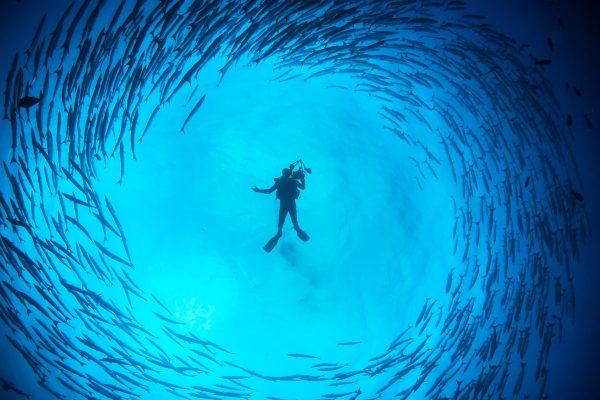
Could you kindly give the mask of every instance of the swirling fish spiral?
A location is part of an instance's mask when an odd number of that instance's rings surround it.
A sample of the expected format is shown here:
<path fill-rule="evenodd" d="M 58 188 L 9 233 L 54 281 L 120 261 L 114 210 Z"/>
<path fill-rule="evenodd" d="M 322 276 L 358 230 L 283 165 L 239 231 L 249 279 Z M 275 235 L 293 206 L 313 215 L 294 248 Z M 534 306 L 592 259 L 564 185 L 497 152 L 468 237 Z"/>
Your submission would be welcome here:
<path fill-rule="evenodd" d="M 254 398 L 280 399 L 505 398 L 526 395 L 543 398 L 549 377 L 548 356 L 575 316 L 574 264 L 591 232 L 571 144 L 573 138 L 550 85 L 537 64 L 513 40 L 494 29 L 483 17 L 468 13 L 462 1 L 237 1 L 94 1 L 72 2 L 51 29 L 43 17 L 28 50 L 15 54 L 6 82 L 3 113 L 12 133 L 9 159 L 5 161 L 0 210 L 1 314 L 11 346 L 30 367 L 44 396 L 96 399 L 173 398 L 195 399 Z M 377 105 L 374 117 L 411 163 L 411 185 L 424 192 L 431 184 L 449 188 L 447 202 L 453 209 L 448 274 L 434 298 L 421 299 L 418 312 L 399 318 L 404 325 L 387 343 L 371 343 L 371 355 L 363 359 L 333 359 L 331 354 L 311 355 L 289 351 L 290 364 L 280 369 L 275 362 L 267 369 L 239 356 L 240 350 L 206 338 L 200 330 L 210 327 L 208 319 L 191 327 L 180 314 L 136 281 L 136 253 L 130 250 L 130 235 L 111 199 L 97 187 L 106 167 L 119 171 L 119 184 L 127 188 L 126 164 L 143 155 L 141 149 L 153 134 L 152 125 L 171 104 L 186 100 L 178 130 L 186 134 L 234 68 L 256 68 L 268 64 L 273 84 L 328 82 L 327 90 L 366 97 Z M 198 82 L 207 69 L 218 73 L 218 81 L 211 90 Z M 213 308 L 192 304 L 197 315 L 210 316 Z M 357 342 L 340 342 L 337 348 L 357 346 Z M 25 392 L 5 381 L 14 393 Z"/>

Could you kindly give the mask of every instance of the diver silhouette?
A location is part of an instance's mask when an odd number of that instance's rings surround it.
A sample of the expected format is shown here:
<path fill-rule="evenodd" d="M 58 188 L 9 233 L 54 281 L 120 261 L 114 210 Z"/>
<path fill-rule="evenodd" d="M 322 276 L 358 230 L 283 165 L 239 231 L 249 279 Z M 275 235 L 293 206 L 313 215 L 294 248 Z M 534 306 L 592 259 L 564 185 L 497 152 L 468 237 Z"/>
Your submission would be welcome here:
<path fill-rule="evenodd" d="M 278 178 L 274 178 L 275 183 L 268 189 L 260 189 L 256 186 L 252 187 L 252 190 L 259 193 L 269 194 L 276 190 L 276 197 L 280 202 L 278 225 L 278 230 L 276 235 L 270 239 L 268 243 L 264 246 L 264 250 L 269 252 L 274 248 L 282 234 L 282 228 L 288 213 L 289 213 L 293 224 L 299 238 L 304 241 L 309 241 L 309 235 L 299 227 L 297 219 L 297 210 L 295 200 L 299 197 L 300 189 L 304 190 L 306 186 L 303 168 L 309 173 L 311 173 L 310 168 L 306 168 L 301 160 L 292 163 L 289 168 L 282 169 L 282 176 Z M 293 167 L 300 162 L 302 167 L 292 173 Z"/>

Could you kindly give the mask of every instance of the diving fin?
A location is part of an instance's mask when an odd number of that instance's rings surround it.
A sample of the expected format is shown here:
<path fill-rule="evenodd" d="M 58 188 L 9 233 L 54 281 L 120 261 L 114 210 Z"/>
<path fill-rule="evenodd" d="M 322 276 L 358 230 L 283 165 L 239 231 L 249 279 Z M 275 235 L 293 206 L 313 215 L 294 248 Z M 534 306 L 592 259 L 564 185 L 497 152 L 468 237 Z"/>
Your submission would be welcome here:
<path fill-rule="evenodd" d="M 270 253 L 274 248 L 276 246 L 281 235 L 282 234 L 278 233 L 267 242 L 263 248 L 267 253 Z"/>
<path fill-rule="evenodd" d="M 298 236 L 302 241 L 307 242 L 310 238 L 308 234 L 299 228 L 295 228 Z"/>

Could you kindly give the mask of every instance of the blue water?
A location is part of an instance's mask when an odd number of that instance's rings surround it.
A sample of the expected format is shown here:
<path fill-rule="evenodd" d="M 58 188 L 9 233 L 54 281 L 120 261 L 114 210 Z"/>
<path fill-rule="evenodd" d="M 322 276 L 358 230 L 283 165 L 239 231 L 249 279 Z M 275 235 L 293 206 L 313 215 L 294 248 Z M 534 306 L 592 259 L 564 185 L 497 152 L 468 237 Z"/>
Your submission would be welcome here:
<path fill-rule="evenodd" d="M 453 270 L 453 290 L 464 270 L 464 285 L 470 284 L 471 270 L 479 260 L 482 270 L 489 254 L 483 240 L 464 261 L 462 238 L 454 255 L 453 227 L 461 209 L 474 214 L 483 239 L 487 234 L 487 215 L 480 220 L 480 205 L 497 204 L 502 196 L 480 185 L 472 197 L 452 176 L 439 135 L 403 106 L 355 89 L 357 78 L 342 73 L 305 79 L 312 71 L 296 67 L 288 76 L 303 71 L 304 76 L 282 82 L 275 79 L 284 72 L 273 57 L 248 67 L 249 57 L 232 66 L 221 83 L 218 70 L 228 58 L 218 54 L 159 111 L 143 140 L 135 145 L 135 160 L 126 132 L 123 182 L 118 154 L 97 160 L 93 187 L 101 199 L 110 199 L 125 233 L 134 269 L 114 263 L 114 271 L 126 270 L 147 300 L 127 295 L 120 280 L 107 283 L 81 270 L 88 288 L 110 301 L 144 328 L 129 336 L 116 329 L 117 337 L 133 348 L 127 355 L 143 361 L 135 349 L 166 355 L 173 364 L 204 362 L 214 371 L 190 377 L 160 365 L 143 380 L 148 389 L 128 387 L 144 399 L 174 398 L 164 383 L 181 384 L 180 394 L 190 393 L 193 385 L 209 387 L 218 383 L 244 390 L 221 375 L 246 375 L 252 398 L 313 399 L 331 393 L 365 392 L 357 399 L 372 398 L 400 368 L 354 375 L 345 386 L 331 386 L 335 372 L 361 371 L 385 351 L 401 331 L 414 325 L 426 299 L 436 299 L 427 331 L 411 330 L 412 351 L 424 338 L 433 354 L 443 348 L 437 340 L 445 334 L 434 324 L 452 303 L 445 289 L 449 270 Z M 598 87 L 596 49 L 598 37 L 586 5 L 469 3 L 469 12 L 482 14 L 502 33 L 531 46 L 525 59 L 552 57 L 552 65 L 529 70 L 535 82 L 549 82 L 551 89 L 540 95 L 540 103 L 560 107 L 561 112 L 539 122 L 544 131 L 557 115 L 573 114 L 574 124 L 557 141 L 541 142 L 552 164 L 585 198 L 584 205 L 565 198 L 566 207 L 577 207 L 567 227 L 577 227 L 587 217 L 597 233 L 597 130 L 585 127 L 583 113 L 597 125 Z M 551 398 L 592 398 L 600 392 L 592 369 L 600 352 L 594 339 L 600 332 L 595 289 L 599 275 L 594 269 L 598 256 L 593 240 L 579 246 L 580 262 L 571 261 L 576 309 L 565 316 L 562 343 L 554 341 L 546 367 L 550 372 L 545 392 Z M 274 195 L 255 194 L 250 187 L 269 188 L 283 167 L 301 157 L 312 170 L 297 202 L 299 225 L 312 236 L 306 244 L 297 237 L 288 218 L 277 247 L 269 254 L 261 248 L 276 231 L 278 203 Z M 26 49 L 40 17 L 48 11 L 47 34 L 69 2 L 54 2 L 51 10 L 42 2 L 3 4 L 1 76 L 7 75 L 14 52 Z M 2 340 L 2 377 L 37 399 L 50 396 L 37 382 L 39 377 L 8 340 Z M 81 355 L 64 359 L 65 366 L 83 371 L 93 398 L 104 397 L 89 384 L 89 377 L 114 385 L 113 369 L 137 380 L 147 372 L 108 361 L 96 363 Z M 84 317 L 60 329 L 79 351 L 84 333 L 113 355 L 121 344 L 92 325 L 111 327 L 105 320 Z M 407 115 L 406 132 L 438 157 L 439 166 L 417 146 L 410 146 L 384 126 L 380 107 L 395 107 Z M 94 214 L 79 206 L 78 219 L 100 243 L 125 258 L 120 238 L 103 230 Z M 500 143 L 497 152 L 508 158 L 523 149 L 540 173 L 531 180 L 543 205 L 556 187 L 543 181 L 542 165 L 533 149 L 514 148 Z M 216 343 L 228 351 L 210 348 L 217 363 L 191 352 L 210 349 L 175 340 L 163 331 L 164 326 Z M 517 236 L 517 257 L 507 267 L 515 277 L 531 251 L 549 251 L 530 237 Z M 66 369 L 43 361 L 51 388 L 79 399 L 55 378 L 87 382 Z M 52 280 L 68 308 L 83 308 L 60 284 L 57 276 L 81 288 L 77 274 L 62 266 Z M 33 308 L 29 317 L 22 302 L 7 296 L 2 305 L 16 310 L 28 327 L 52 326 Z M 462 290 L 463 301 L 473 298 L 474 315 L 485 313 L 486 291 L 483 270 L 473 290 Z M 496 303 L 489 324 L 482 329 L 474 345 L 459 361 L 467 361 L 492 331 L 491 324 L 503 323 L 507 310 Z M 59 358 L 35 346 L 46 331 L 32 340 L 3 323 L 3 333 L 23 346 L 55 360 Z M 554 303 L 554 276 L 567 288 L 565 264 L 549 256 L 550 298 Z M 441 373 L 455 363 L 444 354 L 423 387 L 409 398 L 421 398 Z M 139 138 L 159 98 L 156 91 L 140 104 Z M 415 383 L 421 371 L 415 369 L 382 395 L 386 399 Z M 22 230 L 23 242 L 6 226 L 0 232 L 35 258 L 38 254 Z M 2 272 L 3 283 L 30 294 L 27 280 L 14 272 Z M 432 106 L 447 87 L 431 89 L 417 85 L 413 92 Z M 48 214 L 60 219 L 62 209 L 57 197 L 48 191 L 42 201 Z M 7 164 L 11 158 L 10 122 L 2 120 L 2 152 Z M 525 363 L 536 365 L 540 343 L 534 326 Z M 478 116 L 454 98 L 466 126 L 481 127 Z M 493 165 L 491 154 L 481 153 L 471 141 L 472 166 Z M 499 205 L 497 234 L 500 238 L 506 214 L 517 221 L 523 208 L 504 212 Z M 505 396 L 510 399 L 521 360 L 514 356 Z M 538 397 L 539 385 L 530 372 L 520 393 Z M 443 127 L 443 117 L 423 106 L 419 110 L 430 125 Z M 577 166 L 557 157 L 556 149 L 572 148 Z M 71 243 L 87 243 L 87 238 L 71 224 L 68 233 Z M 204 93 L 207 99 L 181 132 L 186 117 Z M 176 324 L 165 323 L 153 313 L 168 314 L 149 294 L 165 305 Z M 498 239 L 491 251 L 504 261 L 507 245 Z M 582 89 L 582 99 L 564 89 L 566 80 Z M 336 363 L 340 371 L 318 371 L 316 363 Z M 472 381 L 482 370 L 474 365 L 461 378 Z M 396 71 L 409 74 L 420 69 L 408 61 Z M 440 396 L 452 397 L 457 385 L 453 378 Z M 13 189 L 3 174 L 1 191 L 7 199 Z M 38 234 L 50 235 L 37 211 Z M 416 35 L 415 39 L 438 47 L 441 41 Z M 67 193 L 73 193 L 73 186 L 62 177 L 59 185 Z M 500 297 L 507 286 L 503 278 L 494 285 Z M 516 118 L 530 125 L 518 103 Z M 491 110 L 492 102 L 483 96 L 481 110 Z M 13 391 L 4 391 L 3 398 L 24 398 Z M 501 188 L 504 176 L 497 172 L 492 179 Z M 463 78 L 464 85 L 481 90 L 476 82 Z M 552 36 L 555 50 L 549 51 L 546 36 Z M 85 123 L 87 102 L 82 104 L 81 121 Z M 288 354 L 315 355 L 321 360 L 292 356 Z M 557 26 L 558 16 L 567 22 L 565 30 Z M 505 366 L 499 355 L 489 364 Z M 33 94 L 41 87 L 41 79 L 35 79 Z M 552 228 L 560 229 L 565 220 L 557 219 Z M 300 374 L 295 380 L 271 379 Z M 84 348 L 99 359 L 107 355 Z M 424 159 L 435 167 L 435 175 L 429 171 Z M 518 177 L 534 176 L 529 168 Z M 100 16 L 107 25 L 111 13 Z M 34 290 L 35 299 L 48 306 Z M 528 207 L 537 202 L 526 196 Z M 498 99 L 506 93 L 498 86 Z M 66 62 L 74 62 L 73 50 Z M 102 310 L 102 318 L 114 318 Z"/>

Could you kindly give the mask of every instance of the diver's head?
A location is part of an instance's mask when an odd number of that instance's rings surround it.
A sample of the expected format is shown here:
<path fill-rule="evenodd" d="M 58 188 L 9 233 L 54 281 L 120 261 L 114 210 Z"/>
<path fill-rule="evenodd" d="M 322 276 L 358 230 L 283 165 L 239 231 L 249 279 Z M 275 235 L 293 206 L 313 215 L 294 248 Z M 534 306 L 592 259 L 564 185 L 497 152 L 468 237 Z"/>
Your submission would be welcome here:
<path fill-rule="evenodd" d="M 289 178 L 291 174 L 291 170 L 289 168 L 286 168 L 282 169 L 282 176 L 286 178 Z"/>

